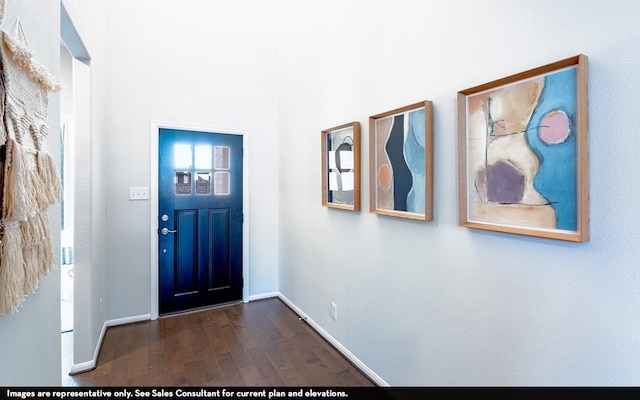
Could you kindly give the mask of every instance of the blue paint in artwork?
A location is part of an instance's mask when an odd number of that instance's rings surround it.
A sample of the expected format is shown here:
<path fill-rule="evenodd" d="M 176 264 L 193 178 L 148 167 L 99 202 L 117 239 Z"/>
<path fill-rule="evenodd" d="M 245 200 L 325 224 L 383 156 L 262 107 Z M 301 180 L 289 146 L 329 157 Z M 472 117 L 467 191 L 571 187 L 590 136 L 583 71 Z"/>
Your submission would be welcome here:
<path fill-rule="evenodd" d="M 409 168 L 413 178 L 413 185 L 407 197 L 407 211 L 415 213 L 424 214 L 425 210 L 425 139 L 424 135 L 425 129 L 425 110 L 421 109 L 408 113 L 409 122 L 405 140 L 404 148 L 405 160 Z"/>
<path fill-rule="evenodd" d="M 540 166 L 533 183 L 536 190 L 549 201 L 556 214 L 556 229 L 573 230 L 577 229 L 576 135 L 575 128 L 577 84 L 575 67 L 546 76 L 544 88 L 537 106 L 534 111 L 530 120 L 526 135 L 529 145 L 539 159 Z M 568 138 L 560 144 L 548 144 L 540 139 L 538 129 L 544 117 L 549 113 L 556 110 L 564 111 L 569 118 L 570 132 Z"/>
<path fill-rule="evenodd" d="M 413 184 L 411 173 L 406 163 L 403 150 L 404 144 L 404 113 L 394 117 L 393 126 L 386 144 L 385 149 L 390 162 L 393 173 L 394 206 L 394 210 L 401 211 L 407 211 L 407 196 Z"/>

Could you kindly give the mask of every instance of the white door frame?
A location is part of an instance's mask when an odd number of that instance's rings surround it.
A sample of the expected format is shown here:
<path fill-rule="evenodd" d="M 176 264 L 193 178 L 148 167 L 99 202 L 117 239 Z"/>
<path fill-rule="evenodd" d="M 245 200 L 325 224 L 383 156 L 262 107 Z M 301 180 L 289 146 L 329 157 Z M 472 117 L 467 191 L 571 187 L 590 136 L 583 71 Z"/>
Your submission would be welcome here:
<path fill-rule="evenodd" d="M 247 301 L 249 292 L 249 223 L 249 197 L 248 132 L 233 129 L 155 121 L 151 121 L 150 130 L 150 258 L 150 314 L 152 321 L 159 317 L 159 285 L 158 262 L 158 215 L 159 207 L 158 184 L 158 171 L 159 139 L 160 129 L 171 129 L 215 133 L 239 135 L 243 136 L 243 212 L 244 218 L 242 228 L 242 242 L 243 248 L 242 253 L 243 301 Z"/>

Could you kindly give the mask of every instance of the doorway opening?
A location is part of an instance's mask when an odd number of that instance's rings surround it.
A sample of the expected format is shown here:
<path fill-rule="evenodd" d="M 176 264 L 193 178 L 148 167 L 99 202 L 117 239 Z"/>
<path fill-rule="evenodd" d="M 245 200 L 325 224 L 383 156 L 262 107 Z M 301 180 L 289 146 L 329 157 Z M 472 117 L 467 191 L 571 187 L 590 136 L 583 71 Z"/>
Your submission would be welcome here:
<path fill-rule="evenodd" d="M 159 310 L 161 314 L 172 313 L 241 300 L 243 290 L 242 237 L 243 227 L 243 135 L 201 131 L 162 128 L 159 134 L 159 179 L 158 184 L 159 222 Z"/>
<path fill-rule="evenodd" d="M 160 285 L 159 269 L 160 255 L 167 256 L 171 255 L 171 250 L 163 244 L 178 243 L 184 243 L 174 239 L 161 243 L 161 238 L 167 239 L 176 235 L 181 230 L 176 228 L 175 221 L 170 219 L 183 214 L 172 212 L 168 213 L 160 212 L 160 184 L 159 168 L 160 162 L 160 132 L 166 130 L 207 133 L 215 133 L 228 136 L 240 136 L 243 144 L 243 150 L 240 156 L 242 167 L 242 176 L 241 183 L 234 186 L 233 190 L 241 190 L 243 199 L 249 199 L 248 152 L 248 135 L 246 131 L 223 129 L 209 126 L 180 124 L 155 121 L 151 123 L 150 148 L 152 156 L 151 161 L 150 192 L 155 195 L 150 208 L 150 275 L 151 279 L 150 314 L 152 321 L 168 311 L 160 311 Z M 212 168 L 206 168 L 202 165 L 195 167 L 199 162 L 196 158 L 203 161 L 202 154 L 209 154 L 208 147 L 204 146 L 198 150 L 194 146 L 188 158 L 193 164 L 193 168 L 179 168 L 173 171 L 174 177 L 171 181 L 169 192 L 175 193 L 176 188 L 187 190 L 185 177 L 190 176 L 189 185 L 192 197 L 216 195 L 216 173 L 218 173 L 219 184 L 218 189 L 225 187 L 224 193 L 231 191 L 231 186 L 224 186 L 227 177 L 225 168 L 212 162 Z M 242 204 L 241 231 L 241 266 L 249 266 L 249 201 L 245 200 Z M 250 284 L 247 268 L 242 267 L 240 272 L 241 290 L 240 301 L 248 301 Z M 220 221 L 219 214 L 207 210 L 207 214 L 213 222 Z M 219 160 L 226 160 L 224 146 L 220 146 L 217 153 L 222 156 Z M 175 157 L 175 147 L 168 152 Z M 184 280 L 179 284 L 183 286 L 185 282 L 189 283 L 193 281 Z M 215 144 L 211 149 L 215 158 Z M 191 175 L 182 174 L 189 171 Z M 226 196 L 219 192 L 218 196 Z M 185 193 L 179 196 L 189 196 Z M 161 228 L 167 228 L 166 232 Z M 207 279 L 201 281 L 207 283 Z"/>
<path fill-rule="evenodd" d="M 61 94 L 60 143 L 61 149 L 60 173 L 63 187 L 63 197 L 61 207 L 61 291 L 61 333 L 71 332 L 73 328 L 73 271 L 74 227 L 74 181 L 75 173 L 74 169 L 73 134 L 74 123 L 73 96 L 73 57 L 63 43 L 60 48 L 61 72 L 62 89 Z"/>
<path fill-rule="evenodd" d="M 89 62 L 91 58 L 64 5 L 60 2 L 60 74 L 59 79 L 62 85 L 60 96 L 60 152 L 61 156 L 60 173 L 63 183 L 63 189 L 60 256 L 61 264 L 61 340 L 62 382 L 64 386 L 69 386 L 69 373 L 73 365 L 75 349 L 74 340 L 75 321 L 78 320 L 78 309 L 87 303 L 85 285 L 78 286 L 79 272 L 86 273 L 85 257 L 87 236 L 86 196 L 88 192 L 90 171 L 87 152 L 91 128 L 91 86 Z"/>

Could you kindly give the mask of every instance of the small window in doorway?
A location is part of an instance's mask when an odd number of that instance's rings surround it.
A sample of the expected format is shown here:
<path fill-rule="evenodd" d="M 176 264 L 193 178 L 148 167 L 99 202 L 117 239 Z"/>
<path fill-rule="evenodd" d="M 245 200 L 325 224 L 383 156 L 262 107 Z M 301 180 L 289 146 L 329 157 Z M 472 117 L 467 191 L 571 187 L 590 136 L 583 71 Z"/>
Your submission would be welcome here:
<path fill-rule="evenodd" d="M 230 172 L 214 172 L 214 195 L 230 195 Z"/>
<path fill-rule="evenodd" d="M 211 195 L 211 172 L 196 172 L 196 195 Z"/>
<path fill-rule="evenodd" d="M 179 143 L 174 144 L 174 168 L 179 169 L 192 168 L 192 146 L 189 144 Z"/>
<path fill-rule="evenodd" d="M 179 171 L 175 173 L 174 185 L 175 183 L 175 195 L 189 195 L 192 193 L 191 176 L 191 172 L 186 171 Z"/>
<path fill-rule="evenodd" d="M 195 162 L 195 168 L 201 170 L 211 170 L 212 166 L 212 145 L 196 145 L 194 154 Z"/>
<path fill-rule="evenodd" d="M 214 168 L 217 170 L 228 170 L 230 167 L 230 148 L 225 146 L 215 146 L 214 151 Z"/>

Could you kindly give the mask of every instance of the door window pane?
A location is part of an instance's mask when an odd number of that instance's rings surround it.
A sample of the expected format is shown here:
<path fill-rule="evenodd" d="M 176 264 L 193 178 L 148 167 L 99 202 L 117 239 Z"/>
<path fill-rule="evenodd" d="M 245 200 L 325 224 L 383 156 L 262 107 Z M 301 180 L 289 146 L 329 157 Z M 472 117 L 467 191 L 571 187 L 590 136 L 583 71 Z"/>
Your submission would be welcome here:
<path fill-rule="evenodd" d="M 212 167 L 212 145 L 196 145 L 194 154 L 195 158 L 195 168 L 198 169 L 210 170 Z"/>
<path fill-rule="evenodd" d="M 180 195 L 190 195 L 192 192 L 191 177 L 191 173 L 187 171 L 180 171 L 175 173 L 174 183 L 175 187 L 175 194 Z"/>
<path fill-rule="evenodd" d="M 225 146 L 215 146 L 214 151 L 214 169 L 224 169 L 228 170 L 230 167 L 230 148 Z"/>
<path fill-rule="evenodd" d="M 192 166 L 192 146 L 189 144 L 180 143 L 176 143 L 174 146 L 174 168 L 178 169 L 191 168 Z"/>
<path fill-rule="evenodd" d="M 230 195 L 230 172 L 214 172 L 214 195 Z"/>
<path fill-rule="evenodd" d="M 211 172 L 196 172 L 196 194 L 211 195 Z"/>

